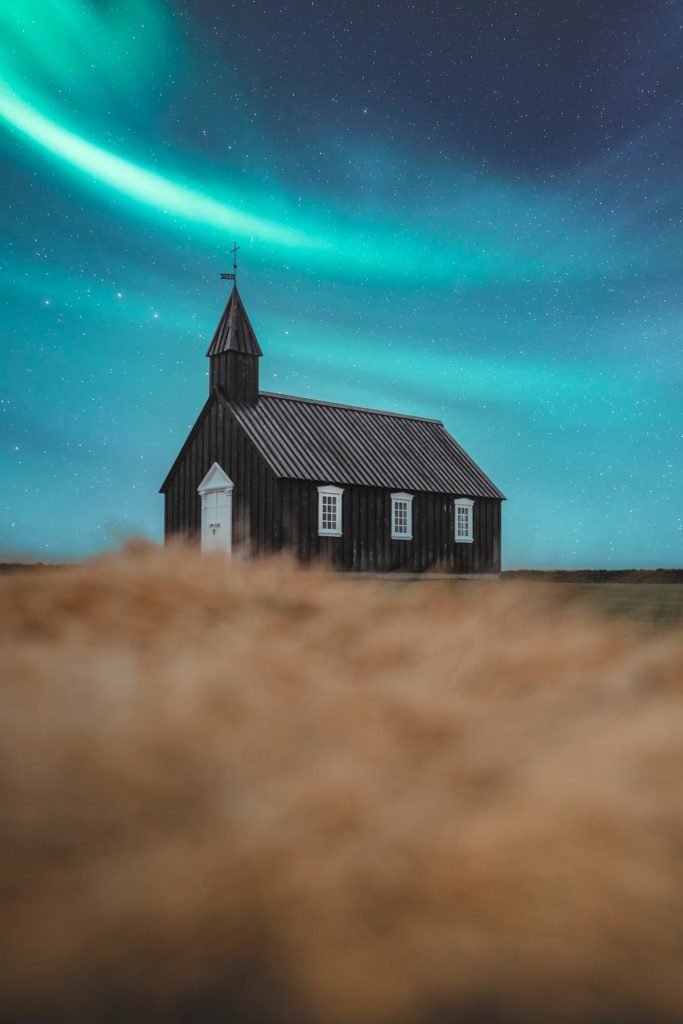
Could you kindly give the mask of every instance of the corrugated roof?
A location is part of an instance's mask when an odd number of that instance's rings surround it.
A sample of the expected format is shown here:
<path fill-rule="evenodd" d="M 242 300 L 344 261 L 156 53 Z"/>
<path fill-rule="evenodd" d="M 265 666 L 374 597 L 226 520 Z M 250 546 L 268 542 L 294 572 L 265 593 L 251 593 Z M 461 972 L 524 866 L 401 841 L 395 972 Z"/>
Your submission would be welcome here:
<path fill-rule="evenodd" d="M 236 286 L 234 286 L 227 304 L 215 332 L 206 356 L 213 356 L 228 351 L 236 351 L 252 355 L 261 356 L 262 352 Z"/>
<path fill-rule="evenodd" d="M 221 397 L 278 477 L 344 484 L 352 484 L 480 497 L 505 498 L 499 490 L 446 430 L 440 421 L 289 396 L 261 392 L 255 405 L 232 403 Z"/>

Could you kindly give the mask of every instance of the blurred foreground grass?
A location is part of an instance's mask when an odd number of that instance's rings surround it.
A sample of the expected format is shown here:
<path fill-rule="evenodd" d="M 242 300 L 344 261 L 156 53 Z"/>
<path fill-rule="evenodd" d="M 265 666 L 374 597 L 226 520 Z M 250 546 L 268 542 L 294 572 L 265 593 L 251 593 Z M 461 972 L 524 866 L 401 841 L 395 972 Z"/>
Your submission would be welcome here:
<path fill-rule="evenodd" d="M 683 776 L 683 631 L 651 627 L 681 622 L 683 586 L 582 580 L 376 581 L 298 569 L 285 561 L 226 563 L 180 547 L 158 548 L 138 543 L 120 553 L 67 568 L 8 572 L 0 581 L 0 883 L 3 911 L 0 963 L 0 1022 L 10 1024 L 217 1024 L 679 1024 L 683 1019 L 683 918 L 681 784 Z"/>
<path fill-rule="evenodd" d="M 460 580 L 431 578 L 427 576 L 413 580 L 407 580 L 403 577 L 377 576 L 388 587 L 399 590 L 419 584 L 464 598 L 473 597 L 493 587 L 507 587 L 524 582 L 535 587 L 551 588 L 553 602 L 559 604 L 587 605 L 591 610 L 609 615 L 630 618 L 647 626 L 664 629 L 683 625 L 683 582 L 651 582 L 657 573 L 680 574 L 680 570 L 636 571 L 632 570 L 622 573 L 626 578 L 639 574 L 639 582 L 626 582 L 599 580 L 566 580 L 573 573 L 551 571 L 504 572 L 499 580 Z M 41 570 L 53 570 L 63 566 L 51 566 L 40 563 L 0 563 L 0 578 L 27 570 L 42 576 Z M 368 583 L 366 577 L 344 572 L 338 577 L 356 580 L 359 584 Z M 588 570 L 585 575 L 599 576 L 609 574 Z"/>

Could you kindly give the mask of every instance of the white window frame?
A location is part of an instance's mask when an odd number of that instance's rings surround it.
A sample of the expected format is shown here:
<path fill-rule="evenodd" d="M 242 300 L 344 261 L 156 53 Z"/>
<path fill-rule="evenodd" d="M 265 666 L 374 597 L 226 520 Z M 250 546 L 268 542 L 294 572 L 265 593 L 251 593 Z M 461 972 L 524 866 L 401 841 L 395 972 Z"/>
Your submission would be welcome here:
<path fill-rule="evenodd" d="M 474 538 L 473 533 L 473 516 L 474 500 L 466 498 L 458 498 L 454 500 L 454 537 L 456 543 L 473 543 Z M 469 529 L 467 536 L 458 535 L 458 513 L 459 509 L 467 509 Z"/>
<path fill-rule="evenodd" d="M 342 537 L 342 510 L 343 506 L 342 497 L 344 489 L 333 485 L 323 485 L 318 487 L 318 534 L 321 536 L 329 536 Z M 336 497 L 336 529 L 330 529 L 323 526 L 323 514 L 324 496 L 332 497 Z"/>
<path fill-rule="evenodd" d="M 391 539 L 398 540 L 412 540 L 412 511 L 413 495 L 403 492 L 393 492 L 391 495 Z M 398 502 L 406 502 L 406 532 L 399 532 L 396 529 L 396 513 Z"/>

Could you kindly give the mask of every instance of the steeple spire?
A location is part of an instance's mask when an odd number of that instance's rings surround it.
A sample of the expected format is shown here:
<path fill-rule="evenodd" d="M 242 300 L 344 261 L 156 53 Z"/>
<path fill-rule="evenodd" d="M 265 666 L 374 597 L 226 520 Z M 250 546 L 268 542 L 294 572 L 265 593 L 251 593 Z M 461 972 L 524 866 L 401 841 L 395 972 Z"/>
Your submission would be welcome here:
<path fill-rule="evenodd" d="M 210 361 L 210 387 L 218 386 L 229 400 L 252 405 L 258 400 L 259 383 L 258 360 L 263 354 L 235 284 L 207 352 Z"/>

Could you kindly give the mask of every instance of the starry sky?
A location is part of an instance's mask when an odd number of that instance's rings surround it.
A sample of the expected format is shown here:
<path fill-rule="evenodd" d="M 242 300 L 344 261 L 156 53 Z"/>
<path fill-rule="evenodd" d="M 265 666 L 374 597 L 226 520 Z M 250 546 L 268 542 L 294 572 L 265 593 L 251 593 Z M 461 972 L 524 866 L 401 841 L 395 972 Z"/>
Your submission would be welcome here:
<path fill-rule="evenodd" d="M 683 150 L 682 3 L 677 0 L 468 0 L 289 0 L 0 0 L 1 303 L 0 378 L 0 558 L 77 559 L 117 545 L 132 534 L 162 539 L 161 483 L 209 391 L 206 348 L 225 303 L 232 242 L 239 243 L 239 288 L 263 350 L 262 389 L 438 417 L 508 496 L 504 509 L 504 567 L 651 567 L 683 564 L 682 156 Z"/>

